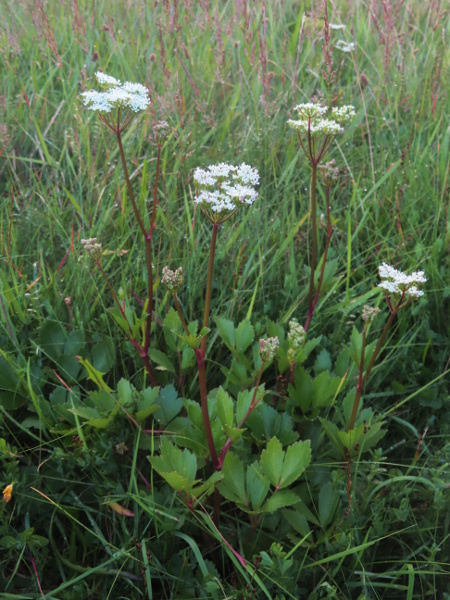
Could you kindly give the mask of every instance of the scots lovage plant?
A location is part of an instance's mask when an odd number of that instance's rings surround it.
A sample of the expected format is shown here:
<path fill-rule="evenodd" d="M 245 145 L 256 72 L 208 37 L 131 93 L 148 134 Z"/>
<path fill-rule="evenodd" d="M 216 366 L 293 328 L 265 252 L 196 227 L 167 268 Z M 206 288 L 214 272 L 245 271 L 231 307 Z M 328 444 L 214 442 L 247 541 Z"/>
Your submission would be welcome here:
<path fill-rule="evenodd" d="M 309 337 L 308 333 L 322 294 L 335 268 L 327 259 L 334 227 L 331 214 L 332 192 L 339 174 L 334 161 L 322 164 L 335 138 L 356 113 L 352 106 L 330 108 L 316 102 L 297 105 L 298 120 L 288 120 L 311 167 L 310 204 L 312 246 L 309 256 L 307 310 L 304 326 L 299 323 L 300 315 L 290 321 L 287 334 L 280 325 L 267 322 L 267 333 L 256 342 L 255 326 L 247 319 L 236 325 L 224 315 L 211 316 L 211 301 L 216 253 L 220 230 L 243 208 L 250 206 L 258 199 L 259 171 L 244 163 L 237 166 L 221 163 L 194 171 L 196 193 L 193 200 L 211 225 L 211 232 L 202 318 L 187 322 L 185 314 L 195 315 L 197 306 L 184 310 L 179 296 L 184 284 L 183 265 L 174 270 L 164 265 L 161 281 L 173 303 L 167 310 L 163 323 L 165 347 L 151 343 L 155 313 L 152 237 L 157 224 L 157 186 L 155 182 L 152 208 L 148 217 L 141 214 L 136 202 L 127 167 L 121 136 L 139 110 L 146 108 L 148 101 L 144 86 L 121 82 L 98 72 L 97 78 L 107 89 L 103 92 L 85 92 L 85 103 L 116 136 L 133 213 L 143 240 L 147 264 L 147 293 L 141 317 L 137 315 L 132 303 L 117 294 L 102 262 L 103 250 L 99 241 L 93 238 L 83 242 L 110 291 L 115 307 L 112 314 L 142 361 L 152 387 L 145 389 L 130 414 L 135 424 L 143 428 L 143 419 L 152 416 L 158 427 L 147 431 L 160 438 L 158 449 L 150 458 L 153 469 L 172 487 L 190 510 L 204 510 L 203 499 L 213 496 L 212 519 L 219 526 L 225 506 L 233 505 L 249 515 L 250 523 L 261 523 L 264 515 L 297 523 L 300 531 L 309 531 L 308 522 L 315 525 L 319 522 L 305 502 L 303 479 L 312 461 L 312 447 L 317 448 L 325 435 L 330 440 L 332 451 L 345 461 L 375 446 L 384 434 L 383 424 L 370 409 L 362 409 L 362 396 L 372 368 L 384 345 L 387 332 L 395 317 L 411 298 L 422 295 L 417 286 L 425 281 L 422 272 L 403 277 L 385 264 L 379 269 L 390 315 L 377 343 L 366 343 L 370 325 L 377 315 L 377 309 L 365 308 L 363 314 L 364 326 L 361 334 L 355 329 L 352 335 L 347 363 L 340 357 L 334 367 L 328 352 L 322 351 L 316 358 L 313 377 L 307 361 L 321 342 L 321 336 Z M 219 388 L 209 389 L 206 365 L 212 350 L 210 333 L 215 324 L 218 334 L 214 343 L 222 342 L 231 357 L 229 366 L 222 365 L 223 383 Z M 339 494 L 329 482 L 322 482 L 316 501 L 325 523 L 329 524 L 339 503 Z M 326 232 L 321 258 L 317 189 L 320 176 L 325 190 Z M 198 374 L 198 398 L 186 398 L 184 377 L 194 377 L 194 363 Z M 348 364 L 351 358 L 358 372 L 356 389 L 347 390 L 353 371 Z M 174 382 L 160 388 L 159 374 L 161 367 Z M 106 391 L 123 406 L 123 380 L 116 392 Z M 272 383 L 266 388 L 264 381 L 274 381 L 277 375 L 287 382 L 284 390 Z M 161 141 L 157 146 L 156 181 L 160 168 Z M 180 378 L 176 379 L 175 362 L 180 364 Z M 86 422 L 95 428 L 94 412 Z M 339 400 L 345 390 L 345 400 Z"/>

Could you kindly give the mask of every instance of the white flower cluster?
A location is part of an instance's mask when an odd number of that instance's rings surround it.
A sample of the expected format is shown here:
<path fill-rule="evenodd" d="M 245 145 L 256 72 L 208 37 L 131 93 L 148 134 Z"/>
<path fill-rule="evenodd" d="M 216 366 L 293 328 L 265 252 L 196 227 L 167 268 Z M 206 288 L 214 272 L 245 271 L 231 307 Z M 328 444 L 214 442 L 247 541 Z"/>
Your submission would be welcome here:
<path fill-rule="evenodd" d="M 351 120 L 356 114 L 354 106 L 350 105 L 344 105 L 344 106 L 337 108 L 332 109 L 331 113 L 334 119 L 340 123 L 343 123 Z"/>
<path fill-rule="evenodd" d="M 311 118 L 316 118 L 323 115 L 328 111 L 327 107 L 317 103 L 308 103 L 300 104 L 293 108 L 297 111 L 299 117 L 304 119 Z"/>
<path fill-rule="evenodd" d="M 352 52 L 355 48 L 355 43 L 353 42 L 347 42 L 344 40 L 338 40 L 335 46 L 336 48 L 337 49 L 343 52 L 348 53 Z"/>
<path fill-rule="evenodd" d="M 295 108 L 299 116 L 299 120 L 288 119 L 288 125 L 300 134 L 306 134 L 314 138 L 321 136 L 335 136 L 343 131 L 342 123 L 348 121 L 356 114 L 353 106 L 344 106 L 340 108 L 332 108 L 331 113 L 332 119 L 322 117 L 328 112 L 329 108 L 318 103 L 307 103 L 297 105 Z"/>
<path fill-rule="evenodd" d="M 310 133 L 311 137 L 316 137 L 320 135 L 330 135 L 334 136 L 344 131 L 342 127 L 336 121 L 329 119 L 312 119 L 310 123 L 306 120 L 299 120 L 297 121 L 289 119 L 287 124 L 296 131 L 302 134 L 306 134 Z"/>
<path fill-rule="evenodd" d="M 377 285 L 389 294 L 397 294 L 408 299 L 416 299 L 424 295 L 424 292 L 417 287 L 428 280 L 424 277 L 424 271 L 413 272 L 411 275 L 407 275 L 385 263 L 379 266 L 379 275 L 382 281 Z"/>
<path fill-rule="evenodd" d="M 216 213 L 217 216 L 225 216 L 235 211 L 240 205 L 245 204 L 252 205 L 259 195 L 254 188 L 259 182 L 259 175 L 257 170 L 244 163 L 237 167 L 224 163 L 219 164 L 210 166 L 206 169 L 197 168 L 194 173 L 194 182 L 199 191 L 194 201 L 208 212 Z"/>
<path fill-rule="evenodd" d="M 98 111 L 102 113 L 109 113 L 114 108 L 126 108 L 130 109 L 134 112 L 138 112 L 145 109 L 150 103 L 146 87 L 140 84 L 128 82 L 122 83 L 113 77 L 97 71 L 96 76 L 99 83 L 106 86 L 111 86 L 104 92 L 88 91 L 81 94 L 84 98 L 84 105 L 89 109 Z"/>

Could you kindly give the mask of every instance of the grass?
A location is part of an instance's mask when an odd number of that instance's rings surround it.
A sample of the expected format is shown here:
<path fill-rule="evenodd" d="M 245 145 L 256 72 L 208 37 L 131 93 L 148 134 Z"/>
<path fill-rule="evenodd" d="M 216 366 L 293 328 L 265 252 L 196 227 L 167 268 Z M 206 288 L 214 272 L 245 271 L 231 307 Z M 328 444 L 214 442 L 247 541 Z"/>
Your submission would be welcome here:
<path fill-rule="evenodd" d="M 0 593 L 6 598 L 252 598 L 450 598 L 448 493 L 449 473 L 448 361 L 449 267 L 448 182 L 450 160 L 448 12 L 439 2 L 328 3 L 329 22 L 347 27 L 330 30 L 332 47 L 339 39 L 356 44 L 351 54 L 332 48 L 334 80 L 327 86 L 323 77 L 323 3 L 289 2 L 103 2 L 26 2 L 5 0 L 0 33 L 2 88 L 0 99 L 0 244 L 2 263 L 0 274 L 0 486 L 15 482 L 11 501 L 0 505 Z M 193 205 L 193 169 L 219 162 L 245 162 L 259 169 L 261 180 L 259 201 L 220 229 L 216 257 L 207 365 L 208 389 L 223 385 L 232 360 L 213 319 L 220 316 L 237 323 L 250 318 L 257 336 L 274 335 L 293 318 L 306 318 L 310 237 L 309 167 L 287 122 L 295 105 L 317 94 L 356 106 L 357 117 L 333 145 L 329 158 L 335 158 L 343 174 L 332 198 L 333 235 L 329 257 L 333 267 L 309 332 L 323 338 L 305 366 L 317 378 L 321 351 L 330 358 L 330 371 L 336 375 L 363 304 L 384 305 L 376 289 L 378 265 L 384 260 L 406 272 L 423 269 L 428 279 L 425 298 L 400 314 L 369 381 L 364 400 L 383 420 L 388 433 L 370 453 L 353 459 L 352 509 L 346 516 L 349 467 L 331 452 L 318 421 L 293 420 L 302 439 L 310 439 L 314 463 L 294 488 L 309 512 L 305 517 L 289 507 L 261 518 L 247 515 L 227 500 L 220 530 L 212 524 L 209 500 L 192 512 L 151 467 L 147 458 L 159 453 L 159 436 L 144 434 L 131 404 L 116 414 L 108 429 L 91 428 L 74 411 L 93 397 L 99 407 L 108 404 L 74 356 L 88 358 L 115 392 L 121 379 L 131 381 L 135 396 L 148 386 L 141 363 L 111 315 L 112 300 L 105 283 L 81 249 L 81 238 L 98 237 L 107 253 L 103 265 L 119 294 L 140 312 L 138 299 L 145 296 L 147 274 L 143 249 L 124 184 L 117 144 L 93 113 L 83 108 L 79 93 L 94 88 L 97 69 L 122 79 L 147 84 L 152 106 L 123 135 L 135 195 L 144 214 L 150 216 L 156 152 L 152 139 L 154 123 L 167 119 L 172 132 L 163 149 L 154 257 L 157 322 L 164 321 L 172 302 L 160 284 L 161 268 L 183 266 L 185 284 L 178 296 L 188 321 L 201 320 L 211 227 Z M 198 400 L 198 379 L 193 359 L 186 352 L 182 386 L 168 369 L 157 371 L 162 386 L 173 384 L 189 399 Z M 267 370 L 267 387 L 277 390 L 270 405 L 282 414 L 288 387 L 275 367 Z M 165 330 L 155 327 L 154 347 L 167 347 Z M 344 398 L 338 395 L 323 417 L 338 414 Z M 164 419 L 146 421 L 145 429 L 165 428 Z M 182 352 L 170 355 L 179 376 Z M 319 184 L 317 201 L 324 211 L 324 188 Z M 134 516 L 122 515 L 111 501 L 129 509 Z M 248 444 L 239 450 L 242 460 L 253 451 Z M 232 548 L 249 561 L 243 567 Z M 384 327 L 381 321 L 374 323 L 374 336 Z"/>

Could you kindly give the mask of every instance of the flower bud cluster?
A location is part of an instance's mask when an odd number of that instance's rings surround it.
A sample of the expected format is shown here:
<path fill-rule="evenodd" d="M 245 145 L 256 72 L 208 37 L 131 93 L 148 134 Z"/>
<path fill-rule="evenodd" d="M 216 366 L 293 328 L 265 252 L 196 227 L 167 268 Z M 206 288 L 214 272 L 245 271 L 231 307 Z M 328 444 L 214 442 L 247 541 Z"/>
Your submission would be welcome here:
<path fill-rule="evenodd" d="M 87 239 L 81 239 L 81 243 L 85 251 L 91 256 L 95 259 L 101 258 L 102 250 L 102 245 L 97 240 L 97 238 L 89 238 Z"/>
<path fill-rule="evenodd" d="M 288 359 L 294 363 L 299 350 L 303 347 L 306 339 L 306 333 L 303 327 L 296 320 L 291 320 L 289 323 L 290 330 L 287 337 L 288 337 L 289 346 L 288 355 Z"/>
<path fill-rule="evenodd" d="M 166 120 L 162 120 L 156 122 L 153 126 L 153 133 L 154 139 L 157 145 L 163 145 L 170 135 L 171 129 L 169 125 Z"/>
<path fill-rule="evenodd" d="M 390 295 L 397 295 L 407 299 L 416 299 L 424 295 L 423 291 L 419 289 L 420 284 L 424 283 L 428 280 L 424 276 L 424 271 L 413 272 L 410 276 L 384 263 L 379 266 L 379 274 L 381 281 L 378 287 L 382 288 L 384 292 Z"/>
<path fill-rule="evenodd" d="M 259 339 L 260 353 L 260 357 L 263 362 L 269 362 L 273 360 L 275 356 L 279 346 L 279 340 L 277 336 L 265 339 Z"/>
<path fill-rule="evenodd" d="M 330 187 L 334 185 L 338 181 L 339 175 L 339 170 L 334 159 L 330 161 L 319 167 L 319 171 L 321 175 L 323 182 L 326 187 Z"/>
<path fill-rule="evenodd" d="M 194 173 L 194 182 L 199 192 L 193 201 L 201 206 L 210 221 L 218 223 L 223 222 L 233 214 L 243 204 L 252 205 L 259 195 L 253 187 L 259 183 L 259 175 L 257 170 L 244 163 L 237 167 L 224 163 L 210 166 L 206 169 L 197 168 Z"/>
<path fill-rule="evenodd" d="M 105 91 L 101 92 L 93 91 L 87 91 L 81 94 L 84 98 L 84 105 L 89 109 L 97 111 L 101 113 L 109 113 L 115 108 L 131 109 L 134 113 L 145 109 L 150 103 L 146 87 L 140 84 L 128 82 L 122 83 L 113 77 L 97 71 L 96 76 L 99 83 L 107 87 Z"/>
<path fill-rule="evenodd" d="M 376 307 L 372 307 L 365 304 L 362 310 L 362 317 L 363 321 L 368 322 L 370 323 L 374 321 L 374 320 L 380 312 L 380 309 Z"/>
<path fill-rule="evenodd" d="M 170 270 L 166 265 L 162 271 L 163 275 L 161 281 L 162 284 L 166 286 L 170 293 L 176 293 L 182 285 L 183 281 L 183 274 L 182 267 L 180 267 L 174 271 Z"/>

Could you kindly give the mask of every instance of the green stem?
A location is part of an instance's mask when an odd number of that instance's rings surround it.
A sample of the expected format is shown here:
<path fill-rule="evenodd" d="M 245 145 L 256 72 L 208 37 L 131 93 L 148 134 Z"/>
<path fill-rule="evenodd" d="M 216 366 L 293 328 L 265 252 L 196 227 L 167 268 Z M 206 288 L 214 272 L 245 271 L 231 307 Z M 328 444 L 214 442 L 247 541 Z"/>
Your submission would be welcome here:
<path fill-rule="evenodd" d="M 120 122 L 120 111 L 119 111 L 117 123 L 117 127 L 115 131 L 118 143 L 120 155 L 129 197 L 131 201 L 134 213 L 140 229 L 144 237 L 145 243 L 147 269 L 148 287 L 147 307 L 146 324 L 144 338 L 144 345 L 140 352 L 140 355 L 146 367 L 147 372 L 154 374 L 150 376 L 153 385 L 157 384 L 155 376 L 148 359 L 148 353 L 150 342 L 151 324 L 153 309 L 153 282 L 152 259 L 152 249 L 151 244 L 153 229 L 155 225 L 155 206 L 153 207 L 152 222 L 152 227 L 148 233 L 147 232 L 138 207 L 135 198 L 130 179 L 122 142 Z M 159 161 L 157 162 L 157 169 L 156 182 L 158 181 Z M 153 191 L 155 196 L 157 191 Z"/>
<path fill-rule="evenodd" d="M 350 418 L 349 424 L 347 431 L 351 431 L 354 427 L 358 411 L 361 398 L 368 378 L 382 347 L 388 331 L 397 313 L 395 310 L 391 310 L 389 317 L 385 325 L 379 340 L 370 360 L 369 364 L 364 375 L 363 376 L 365 354 L 366 336 L 367 329 L 365 327 L 362 334 L 363 337 L 362 342 L 362 346 L 358 380 L 355 397 Z"/>
<path fill-rule="evenodd" d="M 207 337 L 205 334 L 202 339 L 200 348 L 195 350 L 198 367 L 201 405 L 203 422 L 210 455 L 212 461 L 215 469 L 218 469 L 218 458 L 214 443 L 208 409 L 206 374 L 205 364 L 206 356 L 206 341 Z M 215 253 L 219 224 L 213 223 L 208 266 L 207 280 L 203 324 L 203 328 L 208 327 L 210 311 L 210 306 Z"/>
<path fill-rule="evenodd" d="M 317 291 L 314 297 L 313 302 L 312 311 L 309 312 L 304 328 L 306 332 L 307 331 L 315 312 L 318 302 L 320 298 L 321 288 L 323 282 L 324 274 L 326 263 L 330 242 L 332 236 L 333 230 L 331 223 L 331 212 L 329 196 L 330 194 L 330 188 L 326 186 L 327 219 L 327 236 L 325 248 L 322 262 L 320 274 L 318 282 Z"/>
<path fill-rule="evenodd" d="M 310 198 L 312 225 L 312 253 L 310 266 L 311 267 L 308 300 L 308 314 L 307 323 L 305 327 L 306 332 L 314 313 L 314 279 L 317 260 L 318 246 L 317 224 L 316 191 L 317 169 L 317 163 L 312 162 L 312 169 L 310 193 Z"/>
<path fill-rule="evenodd" d="M 208 327 L 210 312 L 210 304 L 211 300 L 212 286 L 214 263 L 216 245 L 219 225 L 217 223 L 213 223 L 208 266 L 207 281 L 205 300 L 203 324 L 202 327 L 207 328 Z M 202 340 L 201 349 L 204 354 L 206 350 L 206 334 Z"/>
<path fill-rule="evenodd" d="M 373 353 L 365 374 L 362 383 L 363 389 L 372 369 L 382 347 L 386 336 L 389 329 L 393 321 L 397 314 L 398 310 L 391 310 L 389 317 L 386 323 L 376 347 Z"/>
<path fill-rule="evenodd" d="M 174 293 L 173 296 L 175 306 L 182 325 L 185 332 L 187 336 L 191 336 L 191 332 L 189 330 L 183 315 L 176 293 Z"/>

